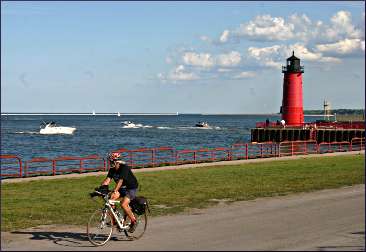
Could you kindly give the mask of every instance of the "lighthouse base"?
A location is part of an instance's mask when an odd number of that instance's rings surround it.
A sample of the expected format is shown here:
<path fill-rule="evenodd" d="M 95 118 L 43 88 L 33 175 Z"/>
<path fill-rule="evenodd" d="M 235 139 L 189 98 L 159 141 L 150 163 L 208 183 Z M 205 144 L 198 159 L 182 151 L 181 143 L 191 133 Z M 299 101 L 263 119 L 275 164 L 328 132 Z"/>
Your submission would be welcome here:
<path fill-rule="evenodd" d="M 251 142 L 272 142 L 295 141 L 301 141 L 314 140 L 318 143 L 325 142 L 350 142 L 354 138 L 365 138 L 365 129 L 312 129 L 290 128 L 255 128 L 251 130 Z"/>

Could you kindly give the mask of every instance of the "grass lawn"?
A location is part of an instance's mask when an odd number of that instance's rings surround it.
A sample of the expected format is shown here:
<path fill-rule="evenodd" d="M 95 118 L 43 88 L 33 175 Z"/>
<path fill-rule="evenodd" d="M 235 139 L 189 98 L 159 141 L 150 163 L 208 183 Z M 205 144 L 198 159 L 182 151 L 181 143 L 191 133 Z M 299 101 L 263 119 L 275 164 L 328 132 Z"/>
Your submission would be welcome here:
<path fill-rule="evenodd" d="M 188 169 L 142 173 L 136 173 L 140 186 L 139 194 L 148 197 L 153 216 L 178 213 L 191 208 L 201 208 L 216 204 L 212 199 L 227 199 L 231 201 L 249 200 L 261 197 L 267 197 L 299 192 L 304 192 L 365 183 L 364 155 L 345 155 L 347 156 L 320 157 L 258 163 L 251 163 L 229 166 L 204 167 L 197 169 Z M 90 214 L 101 205 L 101 201 L 92 201 L 87 194 L 99 185 L 105 176 L 87 177 L 33 181 L 18 183 L 7 183 L 1 185 L 1 231 L 10 231 L 45 224 L 65 224 L 86 225 Z"/>

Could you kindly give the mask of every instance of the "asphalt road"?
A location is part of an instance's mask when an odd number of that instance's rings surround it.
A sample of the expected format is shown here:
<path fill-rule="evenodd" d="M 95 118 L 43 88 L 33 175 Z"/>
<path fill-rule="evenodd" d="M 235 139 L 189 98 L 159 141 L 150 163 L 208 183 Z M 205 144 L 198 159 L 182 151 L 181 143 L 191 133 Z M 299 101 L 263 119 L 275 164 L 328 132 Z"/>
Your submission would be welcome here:
<path fill-rule="evenodd" d="M 188 213 L 169 216 L 152 218 L 145 234 L 139 241 L 128 241 L 121 235 L 117 235 L 103 247 L 93 247 L 88 241 L 85 233 L 86 227 L 70 226 L 42 226 L 10 233 L 1 233 L 1 250 L 82 250 L 86 251 L 99 250 L 107 251 L 112 250 L 126 251 L 137 250 L 196 250 L 294 250 L 335 251 L 364 250 L 365 238 L 365 185 L 358 185 L 339 189 L 331 189 L 307 193 L 302 193 L 228 204 L 221 202 L 217 206 L 202 210 L 193 210 Z"/>

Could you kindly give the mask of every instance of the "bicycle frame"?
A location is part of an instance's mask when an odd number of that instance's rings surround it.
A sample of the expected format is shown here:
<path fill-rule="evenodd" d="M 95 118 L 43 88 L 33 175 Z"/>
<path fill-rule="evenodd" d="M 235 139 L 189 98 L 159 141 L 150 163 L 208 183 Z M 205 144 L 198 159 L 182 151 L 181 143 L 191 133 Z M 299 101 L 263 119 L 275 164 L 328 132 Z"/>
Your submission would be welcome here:
<path fill-rule="evenodd" d="M 121 203 L 120 202 L 119 200 L 113 200 L 109 199 L 109 194 L 103 197 L 103 198 L 105 202 L 103 210 L 104 209 L 108 209 L 112 214 L 114 218 L 117 223 L 118 227 L 122 230 L 126 230 L 130 227 L 127 225 L 128 226 L 123 226 L 124 222 L 124 220 L 123 218 L 121 223 L 120 219 L 113 208 L 117 203 Z"/>

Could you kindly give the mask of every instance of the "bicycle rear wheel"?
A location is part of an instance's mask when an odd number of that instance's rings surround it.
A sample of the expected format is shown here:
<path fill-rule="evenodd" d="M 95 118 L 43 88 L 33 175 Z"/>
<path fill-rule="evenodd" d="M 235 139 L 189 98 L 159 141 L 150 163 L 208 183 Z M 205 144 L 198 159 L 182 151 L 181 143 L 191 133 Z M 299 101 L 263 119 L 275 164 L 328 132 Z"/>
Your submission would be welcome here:
<path fill-rule="evenodd" d="M 87 233 L 89 240 L 93 245 L 97 246 L 101 246 L 107 243 L 108 241 L 111 237 L 113 229 L 112 220 L 112 219 L 107 209 L 99 209 L 94 212 L 90 218 L 87 227 Z"/>
<path fill-rule="evenodd" d="M 147 214 L 145 211 L 145 213 L 141 215 L 136 215 L 138 214 L 134 213 L 137 221 L 137 225 L 135 231 L 132 233 L 128 232 L 125 232 L 126 236 L 127 236 L 136 240 L 142 237 L 147 227 Z M 126 222 L 124 223 L 128 224 L 131 223 L 130 219 L 126 214 Z"/>

